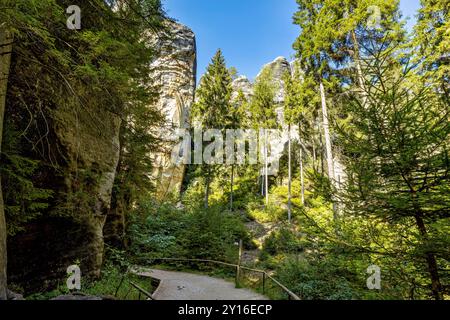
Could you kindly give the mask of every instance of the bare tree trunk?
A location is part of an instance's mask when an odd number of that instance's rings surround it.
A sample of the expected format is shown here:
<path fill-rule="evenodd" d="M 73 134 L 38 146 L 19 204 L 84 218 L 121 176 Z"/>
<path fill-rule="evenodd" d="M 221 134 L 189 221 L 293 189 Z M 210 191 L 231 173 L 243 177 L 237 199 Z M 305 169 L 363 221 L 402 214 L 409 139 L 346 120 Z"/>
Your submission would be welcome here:
<path fill-rule="evenodd" d="M 210 171 L 208 166 L 207 171 L 207 172 L 205 184 L 205 200 L 204 198 L 205 204 L 204 202 L 205 209 L 208 209 L 209 207 L 209 203 L 210 185 Z"/>
<path fill-rule="evenodd" d="M 365 83 L 361 64 L 360 51 L 356 33 L 354 30 L 350 33 L 352 34 L 352 38 L 354 50 L 353 49 L 354 55 L 354 57 L 353 57 L 356 67 L 358 82 L 360 88 L 362 99 L 363 106 L 365 107 L 367 103 L 367 95 L 365 87 Z"/>
<path fill-rule="evenodd" d="M 4 27 L 0 27 L 0 150 L 1 152 L 2 143 L 3 125 L 6 102 L 7 87 L 11 61 L 12 45 L 13 39 L 11 34 Z M 7 233 L 3 198 L 2 194 L 1 179 L 0 180 L 0 300 L 4 300 L 7 299 L 7 252 L 6 241 Z"/>
<path fill-rule="evenodd" d="M 230 211 L 233 211 L 233 203 L 234 181 L 234 165 L 232 165 L 231 170 L 231 177 L 230 194 Z"/>
<path fill-rule="evenodd" d="M 292 189 L 292 165 L 291 144 L 291 126 L 289 123 L 288 134 L 288 219 L 289 223 L 291 223 L 292 213 L 292 193 L 291 195 Z"/>
<path fill-rule="evenodd" d="M 331 181 L 334 182 L 334 168 L 333 159 L 332 146 L 329 127 L 329 122 L 327 106 L 326 101 L 326 97 L 324 87 L 322 82 L 321 81 L 320 86 L 322 104 L 323 122 L 323 126 L 325 139 L 327 160 L 328 170 L 328 174 Z"/>
<path fill-rule="evenodd" d="M 318 171 L 316 165 L 317 160 L 316 151 L 316 143 L 314 137 L 312 140 L 312 146 L 313 162 L 313 169 L 316 173 Z"/>
<path fill-rule="evenodd" d="M 323 140 L 323 136 L 324 135 L 320 134 L 319 139 L 319 147 L 320 153 L 319 151 L 318 155 L 320 159 L 320 172 L 322 175 L 325 174 L 325 164 L 324 157 L 325 159 L 324 151 L 325 147 L 324 146 Z"/>
<path fill-rule="evenodd" d="M 265 172 L 265 188 L 266 206 L 270 205 L 269 204 L 269 192 L 268 173 L 268 143 L 267 128 L 265 131 Z"/>
<path fill-rule="evenodd" d="M 263 165 L 260 177 L 261 181 L 261 195 L 263 198 L 264 194 L 264 165 Z"/>
<path fill-rule="evenodd" d="M 303 162 L 303 153 L 302 134 L 302 126 L 300 122 L 299 127 L 299 164 L 300 172 L 301 192 L 301 204 L 304 205 L 305 203 L 305 190 L 304 181 Z M 315 148 L 313 142 L 313 153 L 315 153 Z M 314 164 L 313 162 L 313 166 L 314 168 Z M 313 157 L 315 158 L 314 154 Z"/>
<path fill-rule="evenodd" d="M 299 158 L 300 166 L 300 170 L 301 188 L 301 202 L 303 206 L 305 203 L 305 191 L 304 178 L 303 161 L 303 152 L 301 144 L 300 147 L 300 160 Z"/>

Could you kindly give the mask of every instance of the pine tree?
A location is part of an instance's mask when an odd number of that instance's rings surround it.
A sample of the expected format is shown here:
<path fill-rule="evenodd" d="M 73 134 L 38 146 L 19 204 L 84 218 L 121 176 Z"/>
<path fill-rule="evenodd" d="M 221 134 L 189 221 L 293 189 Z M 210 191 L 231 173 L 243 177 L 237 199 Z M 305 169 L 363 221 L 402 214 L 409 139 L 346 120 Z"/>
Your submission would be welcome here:
<path fill-rule="evenodd" d="M 449 207 L 450 200 L 449 196 L 450 164 L 448 156 L 448 147 L 450 136 L 450 126 L 448 120 L 450 105 L 426 85 L 413 81 L 416 77 L 410 67 L 401 64 L 394 59 L 398 54 L 398 48 L 394 46 L 387 50 L 381 48 L 375 52 L 372 61 L 363 71 L 372 81 L 365 81 L 369 103 L 363 105 L 357 95 L 352 95 L 350 100 L 343 103 L 344 111 L 351 116 L 351 120 L 340 128 L 340 136 L 346 156 L 345 162 L 349 175 L 349 180 L 345 194 L 343 196 L 346 212 L 353 215 L 366 217 L 372 221 L 387 222 L 398 230 L 400 226 L 415 225 L 416 230 L 407 229 L 407 233 L 402 235 L 405 239 L 412 237 L 406 248 L 407 255 L 419 270 L 424 264 L 429 275 L 429 287 L 433 297 L 438 300 L 443 298 L 443 284 L 439 264 L 445 265 L 448 258 L 448 251 L 442 247 L 448 247 L 448 237 L 441 231 L 448 227 Z M 405 259 L 404 251 L 398 259 Z"/>
<path fill-rule="evenodd" d="M 333 181 L 334 175 L 333 157 L 330 132 L 328 124 L 329 120 L 327 116 L 328 113 L 326 92 L 324 86 L 324 80 L 331 80 L 332 72 L 330 65 L 331 58 L 326 49 L 332 44 L 330 38 L 333 31 L 328 21 L 323 18 L 325 15 L 323 9 L 325 6 L 324 1 L 314 0 L 298 0 L 299 9 L 294 18 L 294 22 L 301 27 L 301 33 L 293 46 L 297 53 L 299 64 L 305 73 L 306 82 L 312 80 L 320 91 L 324 134 L 326 142 L 326 150 L 329 180 Z"/>
<path fill-rule="evenodd" d="M 337 188 L 340 178 L 336 176 L 334 150 L 331 125 L 336 107 L 329 107 L 330 100 L 328 96 L 328 92 L 341 92 L 346 87 L 350 85 L 354 91 L 358 91 L 363 104 L 365 104 L 367 99 L 364 86 L 365 80 L 362 71 L 364 59 L 378 44 L 387 41 L 399 41 L 403 39 L 403 32 L 398 13 L 399 1 L 382 0 L 378 1 L 352 0 L 341 1 L 333 0 L 298 0 L 299 10 L 294 17 L 294 22 L 301 27 L 301 33 L 294 45 L 301 66 L 305 73 L 305 81 L 314 83 L 320 94 L 323 134 L 325 141 L 325 147 L 328 177 L 333 187 Z M 371 20 L 374 18 L 381 23 L 377 26 L 371 26 Z M 336 219 L 338 209 L 334 200 Z"/>
<path fill-rule="evenodd" d="M 302 133 L 303 124 L 306 119 L 306 106 L 308 106 L 308 102 L 304 98 L 303 85 L 300 71 L 296 63 L 294 64 L 295 68 L 293 74 L 287 73 L 283 77 L 285 88 L 284 117 L 285 121 L 288 125 L 288 206 L 288 220 L 291 221 L 292 211 L 292 155 L 292 143 L 291 134 L 292 126 L 299 125 L 299 162 L 301 186 L 301 202 L 303 206 L 305 202 L 304 169 L 303 162 L 303 131 Z"/>
<path fill-rule="evenodd" d="M 232 83 L 230 72 L 227 68 L 225 60 L 221 50 L 219 49 L 213 58 L 200 82 L 200 85 L 197 91 L 197 101 L 194 105 L 192 112 L 194 120 L 199 121 L 204 129 L 221 129 L 223 134 L 230 121 L 230 111 L 233 107 L 231 103 Z M 208 208 L 209 206 L 210 184 L 215 175 L 215 170 L 211 170 L 211 165 L 203 163 L 203 169 L 205 176 L 205 207 Z"/>
<path fill-rule="evenodd" d="M 229 114 L 227 124 L 227 129 L 241 129 L 243 124 L 244 124 L 247 116 L 246 113 L 248 106 L 248 102 L 242 90 L 238 90 L 236 97 L 232 100 L 232 107 Z M 230 190 L 230 211 L 234 210 L 233 204 L 234 202 L 234 185 L 236 169 L 235 159 L 233 159 L 233 163 L 231 165 Z M 235 146 L 232 147 L 235 148 Z M 234 155 L 234 149 L 233 152 Z"/>

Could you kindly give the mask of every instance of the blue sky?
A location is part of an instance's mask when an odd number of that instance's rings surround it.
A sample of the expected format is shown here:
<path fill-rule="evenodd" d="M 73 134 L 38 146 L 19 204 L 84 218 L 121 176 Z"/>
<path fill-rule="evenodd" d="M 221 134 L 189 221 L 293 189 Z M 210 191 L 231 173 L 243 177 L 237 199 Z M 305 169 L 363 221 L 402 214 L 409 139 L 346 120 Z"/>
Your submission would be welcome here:
<path fill-rule="evenodd" d="M 299 27 L 292 24 L 292 17 L 297 8 L 296 0 L 163 0 L 164 6 L 168 15 L 191 28 L 196 33 L 198 52 L 198 77 L 202 75 L 217 49 L 221 48 L 227 61 L 228 66 L 235 66 L 240 73 L 254 79 L 263 65 L 273 60 L 278 56 L 293 57 L 294 53 L 292 46 L 299 32 Z M 401 0 L 401 8 L 404 15 L 413 17 L 420 6 L 420 0 Z M 408 25 L 412 26 L 414 21 L 410 21 Z"/>

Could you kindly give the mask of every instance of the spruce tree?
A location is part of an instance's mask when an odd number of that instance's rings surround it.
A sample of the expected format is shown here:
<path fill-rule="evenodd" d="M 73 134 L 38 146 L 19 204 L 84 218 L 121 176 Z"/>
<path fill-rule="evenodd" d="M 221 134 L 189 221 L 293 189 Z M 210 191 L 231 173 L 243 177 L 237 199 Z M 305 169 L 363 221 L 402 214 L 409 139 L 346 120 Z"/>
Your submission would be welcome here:
<path fill-rule="evenodd" d="M 197 91 L 197 101 L 194 105 L 192 112 L 194 120 L 200 122 L 203 129 L 221 129 L 223 135 L 227 126 L 230 122 L 230 111 L 233 107 L 231 103 L 232 87 L 232 81 L 229 69 L 227 69 L 225 60 L 221 50 L 219 49 L 213 58 L 200 82 L 200 85 Z M 207 209 L 209 206 L 210 184 L 216 174 L 217 166 L 212 170 L 212 165 L 203 163 L 202 167 L 205 177 L 205 197 L 204 204 Z"/>
<path fill-rule="evenodd" d="M 356 95 L 351 95 L 342 105 L 346 113 L 351 116 L 351 120 L 339 128 L 340 140 L 345 151 L 345 163 L 349 176 L 346 191 L 338 198 L 343 199 L 345 211 L 350 215 L 366 217 L 370 222 L 387 223 L 397 230 L 401 230 L 401 226 L 415 226 L 415 230 L 406 228 L 401 236 L 407 240 L 408 246 L 403 247 L 398 259 L 408 259 L 420 270 L 426 270 L 429 276 L 428 287 L 433 297 L 438 300 L 443 298 L 444 287 L 442 281 L 443 274 L 440 270 L 448 263 L 448 237 L 443 230 L 449 227 L 449 199 L 450 164 L 448 156 L 448 147 L 450 139 L 450 126 L 448 120 L 450 104 L 436 95 L 432 88 L 419 82 L 415 82 L 416 76 L 411 68 L 402 64 L 395 59 L 399 52 L 398 47 L 394 46 L 387 50 L 380 48 L 363 72 L 373 81 L 365 81 L 369 103 L 364 105 Z"/>

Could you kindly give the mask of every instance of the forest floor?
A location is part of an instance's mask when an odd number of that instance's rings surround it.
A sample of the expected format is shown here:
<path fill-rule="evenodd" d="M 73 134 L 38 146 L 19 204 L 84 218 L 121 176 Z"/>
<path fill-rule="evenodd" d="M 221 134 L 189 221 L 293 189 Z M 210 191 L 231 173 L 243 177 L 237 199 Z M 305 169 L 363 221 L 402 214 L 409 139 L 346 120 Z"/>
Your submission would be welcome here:
<path fill-rule="evenodd" d="M 259 257 L 261 253 L 262 245 L 265 239 L 271 235 L 277 228 L 277 225 L 274 223 L 261 223 L 256 221 L 252 221 L 245 224 L 246 227 L 249 231 L 258 248 L 251 250 L 244 250 L 242 257 L 242 264 L 245 265 L 251 266 L 255 265 L 259 261 Z"/>
<path fill-rule="evenodd" d="M 159 286 L 153 295 L 155 300 L 269 300 L 264 296 L 247 289 L 241 289 L 235 288 L 235 284 L 224 280 L 206 276 L 182 272 L 165 271 L 154 269 L 139 269 L 139 275 L 154 278 L 161 281 Z"/>

